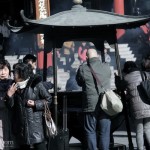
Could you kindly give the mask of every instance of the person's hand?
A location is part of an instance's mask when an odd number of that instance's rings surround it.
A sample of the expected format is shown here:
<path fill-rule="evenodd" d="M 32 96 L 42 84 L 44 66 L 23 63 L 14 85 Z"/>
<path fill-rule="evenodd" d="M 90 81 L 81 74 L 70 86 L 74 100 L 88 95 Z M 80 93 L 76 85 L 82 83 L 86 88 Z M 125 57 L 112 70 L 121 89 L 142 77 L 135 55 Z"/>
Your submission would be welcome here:
<path fill-rule="evenodd" d="M 17 84 L 15 83 L 13 83 L 8 90 L 7 93 L 8 96 L 11 97 L 13 96 L 17 89 Z"/>
<path fill-rule="evenodd" d="M 27 106 L 32 107 L 36 106 L 35 105 L 35 102 L 32 100 L 28 100 L 27 102 Z"/>

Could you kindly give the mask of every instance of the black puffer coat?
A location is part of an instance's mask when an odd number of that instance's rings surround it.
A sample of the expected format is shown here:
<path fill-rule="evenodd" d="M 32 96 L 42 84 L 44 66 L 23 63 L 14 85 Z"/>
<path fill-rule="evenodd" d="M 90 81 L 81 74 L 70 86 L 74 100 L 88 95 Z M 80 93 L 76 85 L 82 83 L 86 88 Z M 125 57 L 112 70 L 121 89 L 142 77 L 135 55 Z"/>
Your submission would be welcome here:
<path fill-rule="evenodd" d="M 17 91 L 12 98 L 6 97 L 6 99 L 7 105 L 13 109 L 14 120 L 13 126 L 16 137 L 17 138 L 20 145 L 25 144 L 29 145 L 32 144 L 43 142 L 45 138 L 44 139 L 43 120 L 44 100 L 47 100 L 49 103 L 50 104 L 52 100 L 51 96 L 44 87 L 39 77 L 35 76 L 34 78 L 30 78 L 26 87 L 23 91 L 24 92 Z M 27 104 L 27 100 L 30 100 L 28 99 L 36 101 L 35 102 L 35 107 L 28 107 Z"/>
<path fill-rule="evenodd" d="M 8 109 L 5 104 L 4 98 L 6 94 L 6 93 L 13 81 L 11 79 L 7 79 L 5 80 L 0 80 L 0 122 L 1 122 L 0 124 L 0 149 L 7 150 L 8 150 L 11 148 L 9 147 L 14 148 L 15 141 L 14 141 L 11 128 L 11 114 L 12 114 L 11 110 Z M 5 144 L 7 141 L 11 141 L 13 144 L 6 146 Z M 4 142 L 4 146 L 2 143 L 1 145 L 1 143 Z"/>

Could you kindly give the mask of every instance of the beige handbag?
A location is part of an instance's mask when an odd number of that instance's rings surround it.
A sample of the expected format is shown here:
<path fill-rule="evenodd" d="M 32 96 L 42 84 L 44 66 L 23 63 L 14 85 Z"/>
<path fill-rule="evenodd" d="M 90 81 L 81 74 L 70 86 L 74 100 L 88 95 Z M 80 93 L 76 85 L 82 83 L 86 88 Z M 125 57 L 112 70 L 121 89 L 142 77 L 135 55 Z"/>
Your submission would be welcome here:
<path fill-rule="evenodd" d="M 101 92 L 99 97 L 101 102 L 100 105 L 101 109 L 107 114 L 111 116 L 117 115 L 118 113 L 122 112 L 123 108 L 123 104 L 119 95 L 116 94 L 116 93 L 109 89 L 109 90 L 104 89 L 104 88 L 100 81 L 96 75 L 92 67 L 90 65 L 90 69 L 96 81 L 97 85 L 99 84 L 104 91 L 102 94 Z M 100 93 L 98 91 L 96 92 Z M 98 89 L 98 85 L 97 88 Z"/>
<path fill-rule="evenodd" d="M 116 94 L 116 93 L 111 90 L 108 90 L 103 93 L 101 94 L 104 96 L 101 96 L 101 101 L 100 106 L 104 112 L 111 116 L 113 116 L 121 112 L 122 112 L 123 108 L 123 106 L 120 96 Z"/>

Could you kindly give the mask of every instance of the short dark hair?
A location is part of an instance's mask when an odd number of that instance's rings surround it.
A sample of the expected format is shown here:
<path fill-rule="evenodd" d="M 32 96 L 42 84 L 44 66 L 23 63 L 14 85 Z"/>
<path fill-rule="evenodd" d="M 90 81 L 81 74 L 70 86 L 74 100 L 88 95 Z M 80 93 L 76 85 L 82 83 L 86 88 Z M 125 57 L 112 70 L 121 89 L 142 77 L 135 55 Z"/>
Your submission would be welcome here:
<path fill-rule="evenodd" d="M 6 66 L 9 70 L 9 75 L 11 72 L 11 68 L 10 64 L 7 60 L 3 59 L 0 59 L 0 69 L 2 69 Z"/>
<path fill-rule="evenodd" d="M 32 76 L 33 72 L 31 67 L 32 66 L 24 63 L 16 63 L 15 65 L 14 63 L 13 70 L 14 68 L 13 72 L 18 74 L 19 78 L 23 79 L 24 80 L 25 80 L 30 77 Z"/>
<path fill-rule="evenodd" d="M 124 73 L 128 73 L 134 68 L 138 68 L 135 62 L 131 61 L 128 61 L 124 63 L 123 73 L 124 71 Z"/>
<path fill-rule="evenodd" d="M 28 63 L 29 61 L 36 62 L 37 59 L 36 56 L 35 56 L 31 54 L 27 54 L 23 59 L 23 63 Z"/>

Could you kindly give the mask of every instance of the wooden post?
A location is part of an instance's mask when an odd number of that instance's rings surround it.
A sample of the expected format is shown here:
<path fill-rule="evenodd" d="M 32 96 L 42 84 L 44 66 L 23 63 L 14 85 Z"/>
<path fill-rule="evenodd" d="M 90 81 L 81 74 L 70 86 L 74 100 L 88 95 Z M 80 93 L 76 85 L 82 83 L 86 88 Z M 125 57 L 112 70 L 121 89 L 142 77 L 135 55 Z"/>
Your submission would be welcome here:
<path fill-rule="evenodd" d="M 124 0 L 114 0 L 114 12 L 118 14 L 124 15 Z M 117 29 L 117 39 L 119 39 L 125 32 L 125 30 L 121 29 Z"/>
<path fill-rule="evenodd" d="M 56 52 L 56 41 L 53 41 L 53 74 L 54 88 L 54 109 L 55 123 L 57 127 L 58 125 L 58 115 L 57 114 L 58 110 L 57 105 L 58 107 L 57 93 L 57 61 L 56 57 L 57 59 Z"/>
<path fill-rule="evenodd" d="M 129 148 L 130 150 L 134 150 L 134 147 L 132 141 L 131 131 L 130 127 L 129 118 L 126 105 L 126 96 L 124 90 L 120 89 L 122 90 L 119 91 L 121 95 L 121 99 L 123 103 L 124 108 L 123 111 L 124 114 L 126 127 L 127 133 L 129 144 Z M 116 61 L 119 77 L 120 75 L 121 82 L 122 80 L 122 74 L 120 64 L 120 58 L 118 46 L 117 42 L 117 38 L 116 40 L 115 45 L 115 51 Z"/>
<path fill-rule="evenodd" d="M 35 0 L 36 13 L 36 17 L 37 21 L 39 19 L 43 19 L 48 17 L 49 15 L 50 17 L 50 1 L 48 0 Z M 44 35 L 42 34 L 38 34 L 37 37 L 38 50 L 41 52 L 38 52 L 38 58 L 41 58 L 39 59 L 38 60 L 38 68 L 41 69 L 47 69 L 47 64 L 44 64 L 48 62 L 44 60 L 46 60 L 48 59 L 43 57 L 47 57 L 47 52 L 45 52 L 44 47 Z M 44 80 L 46 80 L 45 77 Z M 44 72 L 45 74 L 45 71 Z"/>

